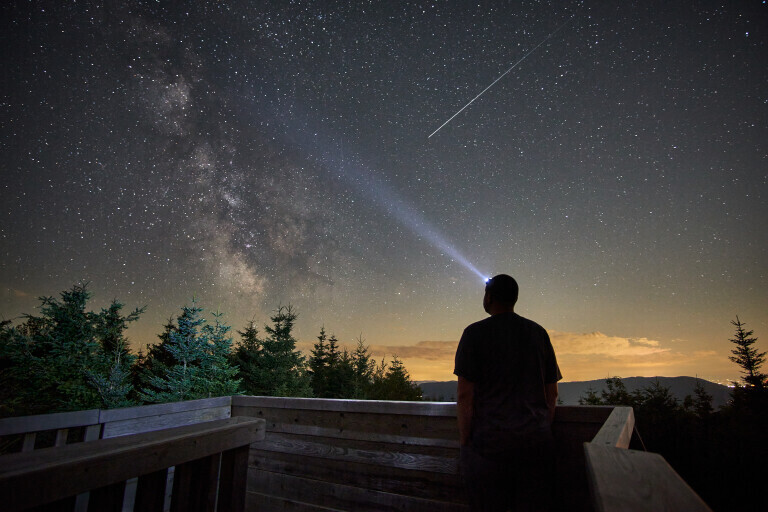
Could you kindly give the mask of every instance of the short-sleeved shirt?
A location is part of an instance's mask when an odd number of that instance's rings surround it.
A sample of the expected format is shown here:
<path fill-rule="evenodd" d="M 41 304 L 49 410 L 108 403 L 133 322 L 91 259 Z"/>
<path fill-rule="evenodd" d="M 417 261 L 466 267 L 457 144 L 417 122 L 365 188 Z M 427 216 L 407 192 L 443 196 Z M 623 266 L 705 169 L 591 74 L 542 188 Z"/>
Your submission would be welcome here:
<path fill-rule="evenodd" d="M 470 443 L 482 452 L 494 446 L 500 448 L 511 436 L 550 429 L 549 411 L 546 400 L 545 385 L 555 383 L 562 379 L 553 348 L 546 330 L 536 323 L 511 312 L 493 315 L 481 321 L 472 324 L 465 329 L 456 352 L 454 373 L 474 384 L 472 428 Z"/>

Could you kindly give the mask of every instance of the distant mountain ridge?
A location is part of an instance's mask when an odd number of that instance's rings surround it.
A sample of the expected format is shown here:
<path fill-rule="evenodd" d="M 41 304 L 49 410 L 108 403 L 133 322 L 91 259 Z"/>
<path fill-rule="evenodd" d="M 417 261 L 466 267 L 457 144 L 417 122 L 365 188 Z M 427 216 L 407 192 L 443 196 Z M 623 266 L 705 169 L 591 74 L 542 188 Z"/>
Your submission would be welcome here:
<path fill-rule="evenodd" d="M 682 403 L 686 395 L 693 395 L 697 380 L 701 382 L 708 393 L 713 396 L 713 406 L 716 410 L 727 403 L 730 399 L 730 388 L 726 386 L 705 380 L 692 377 L 682 376 L 678 377 L 633 377 L 621 378 L 629 393 L 639 389 L 645 388 L 658 381 L 663 387 L 668 387 L 673 395 Z M 591 388 L 599 395 L 602 390 L 607 389 L 605 378 L 591 381 L 563 382 L 559 383 L 559 397 L 563 405 L 578 405 L 579 398 L 586 395 L 587 391 Z M 447 401 L 455 401 L 457 381 L 444 381 L 442 382 L 421 382 L 419 385 L 426 400 Z"/>

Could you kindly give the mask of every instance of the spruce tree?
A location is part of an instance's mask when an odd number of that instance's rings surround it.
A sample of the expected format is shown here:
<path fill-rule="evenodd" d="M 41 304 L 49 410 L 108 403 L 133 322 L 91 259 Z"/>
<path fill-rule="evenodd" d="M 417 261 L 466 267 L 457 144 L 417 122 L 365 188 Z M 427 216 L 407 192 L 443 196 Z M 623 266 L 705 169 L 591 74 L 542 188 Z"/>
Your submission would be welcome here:
<path fill-rule="evenodd" d="M 313 391 L 315 397 L 321 398 L 325 398 L 327 394 L 326 391 L 328 384 L 328 366 L 327 341 L 327 336 L 323 325 L 321 329 L 316 342 L 313 346 L 309 360 L 309 369 L 311 377 L 311 383 Z"/>
<path fill-rule="evenodd" d="M 601 398 L 598 396 L 596 391 L 590 386 L 586 391 L 584 395 L 580 396 L 578 401 L 579 405 L 605 405 Z"/>
<path fill-rule="evenodd" d="M 194 298 L 191 306 L 184 306 L 177 320 L 177 327 L 171 331 L 166 348 L 172 357 L 174 364 L 166 369 L 163 375 L 152 376 L 150 386 L 145 388 L 141 395 L 144 401 L 157 403 L 188 400 L 218 396 L 238 394 L 240 381 L 234 378 L 238 370 L 230 365 L 228 359 L 231 341 L 227 334 L 229 327 L 221 323 L 219 313 L 214 314 L 215 325 L 207 325 L 205 320 L 201 315 L 203 309 L 197 306 Z"/>
<path fill-rule="evenodd" d="M 128 403 L 126 398 L 131 389 L 128 374 L 132 359 L 124 333 L 128 324 L 138 319 L 145 309 L 137 309 L 127 316 L 121 315 L 123 305 L 114 300 L 109 308 L 97 313 L 85 311 L 91 295 L 85 283 L 60 293 L 60 298 L 41 297 L 40 316 L 24 315 L 24 320 L 17 328 L 6 324 L 0 333 L 0 360 L 2 364 L 2 400 L 6 413 L 18 415 L 122 406 Z"/>
<path fill-rule="evenodd" d="M 372 393 L 371 399 L 381 400 L 400 401 L 417 401 L 422 399 L 422 395 L 420 387 L 411 381 L 408 373 L 403 364 L 397 356 L 393 356 L 393 359 L 388 367 L 382 359 L 381 364 L 376 366 L 373 372 Z"/>
<path fill-rule="evenodd" d="M 136 358 L 130 351 L 128 341 L 125 337 L 124 332 L 130 323 L 138 320 L 139 316 L 145 312 L 146 308 L 136 309 L 126 317 L 120 313 L 124 305 L 114 299 L 108 309 L 102 309 L 101 313 L 97 319 L 97 336 L 100 342 L 102 349 L 97 356 L 96 366 L 87 372 L 89 378 L 101 397 L 102 403 L 102 408 L 115 408 L 136 405 L 135 401 L 130 398 L 133 388 L 131 376 L 131 370 Z"/>
<path fill-rule="evenodd" d="M 351 360 L 353 368 L 353 378 L 351 398 L 362 399 L 368 398 L 373 377 L 373 372 L 376 365 L 372 359 L 368 348 L 365 344 L 361 334 L 358 338 L 356 347 L 351 356 Z"/>
<path fill-rule="evenodd" d="M 736 327 L 735 337 L 729 340 L 737 346 L 730 351 L 735 355 L 729 357 L 729 359 L 741 367 L 744 380 L 748 387 L 760 388 L 764 388 L 768 376 L 760 371 L 765 360 L 766 352 L 760 352 L 753 346 L 758 338 L 753 337 L 754 331 L 745 329 L 745 323 L 741 322 L 738 315 L 735 320 L 730 323 Z"/>
<path fill-rule="evenodd" d="M 242 382 L 242 386 L 243 392 L 247 395 L 259 395 L 258 382 L 254 376 L 259 374 L 259 362 L 263 345 L 263 341 L 258 337 L 258 329 L 255 325 L 255 321 L 251 320 L 246 327 L 244 331 L 238 331 L 241 341 L 233 352 L 231 357 L 232 365 L 238 369 L 238 377 Z"/>
<path fill-rule="evenodd" d="M 241 381 L 236 377 L 240 369 L 230 364 L 230 356 L 232 348 L 232 338 L 228 335 L 231 327 L 221 321 L 223 314 L 218 311 L 213 313 L 214 323 L 206 325 L 202 328 L 203 339 L 206 344 L 204 354 L 200 364 L 200 377 L 196 385 L 198 389 L 198 394 L 209 397 L 234 395 L 240 393 L 240 387 Z"/>
<path fill-rule="evenodd" d="M 305 357 L 295 348 L 296 342 L 292 332 L 297 315 L 294 309 L 290 306 L 280 306 L 271 319 L 272 325 L 265 326 L 266 337 L 261 342 L 259 351 L 245 377 L 253 385 L 249 391 L 255 395 L 272 396 L 283 396 L 306 397 L 312 396 L 312 387 Z"/>
<path fill-rule="evenodd" d="M 697 379 L 694 391 L 695 397 L 693 400 L 693 410 L 699 418 L 704 418 L 709 416 L 714 411 L 712 404 L 713 400 L 713 396 L 707 392 L 700 380 Z"/>
<path fill-rule="evenodd" d="M 637 394 L 633 395 L 628 392 L 625 385 L 620 377 L 614 375 L 614 377 L 606 379 L 606 389 L 601 390 L 602 404 L 607 405 L 630 406 L 636 405 L 638 398 Z"/>

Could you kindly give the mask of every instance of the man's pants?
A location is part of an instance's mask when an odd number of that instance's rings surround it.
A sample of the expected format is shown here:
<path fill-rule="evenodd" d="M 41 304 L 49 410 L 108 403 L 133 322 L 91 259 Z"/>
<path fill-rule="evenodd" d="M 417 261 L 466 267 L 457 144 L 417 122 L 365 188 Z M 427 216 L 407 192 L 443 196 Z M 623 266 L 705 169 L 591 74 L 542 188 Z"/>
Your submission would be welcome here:
<path fill-rule="evenodd" d="M 462 447 L 460 464 L 462 476 L 465 483 L 472 512 L 493 512 L 510 510 L 517 511 L 549 511 L 552 507 L 555 474 L 554 453 L 554 441 L 550 432 L 539 432 L 515 437 L 502 452 L 481 454 L 471 446 Z"/>

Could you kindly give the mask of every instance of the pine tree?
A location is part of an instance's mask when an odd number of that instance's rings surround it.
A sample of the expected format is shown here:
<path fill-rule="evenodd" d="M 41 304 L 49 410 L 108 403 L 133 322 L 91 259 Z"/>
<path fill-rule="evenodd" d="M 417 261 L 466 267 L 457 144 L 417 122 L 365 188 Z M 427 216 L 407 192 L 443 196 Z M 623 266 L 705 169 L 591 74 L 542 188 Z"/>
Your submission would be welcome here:
<path fill-rule="evenodd" d="M 596 391 L 590 386 L 586 391 L 586 395 L 581 395 L 578 401 L 579 405 L 604 405 L 602 399 L 598 396 Z"/>
<path fill-rule="evenodd" d="M 255 325 L 255 321 L 251 320 L 246 327 L 244 331 L 237 331 L 241 338 L 241 342 L 233 352 L 231 359 L 232 365 L 238 368 L 238 377 L 242 382 L 242 388 L 245 394 L 250 395 L 258 395 L 258 382 L 254 379 L 254 375 L 258 374 L 259 362 L 263 345 L 262 341 L 258 335 L 258 329 Z"/>
<path fill-rule="evenodd" d="M 393 356 L 393 359 L 388 367 L 382 359 L 381 364 L 376 366 L 373 372 L 372 394 L 371 398 L 379 400 L 404 401 L 417 401 L 422 399 L 422 395 L 420 387 L 412 382 L 408 373 L 403 364 L 397 356 Z"/>
<path fill-rule="evenodd" d="M 708 393 L 701 382 L 697 379 L 694 391 L 695 397 L 693 400 L 693 410 L 699 418 L 704 418 L 709 416 L 714 411 L 712 404 L 713 400 L 713 396 Z"/>
<path fill-rule="evenodd" d="M 140 349 L 137 355 L 136 361 L 131 369 L 131 378 L 134 389 L 132 396 L 135 400 L 142 400 L 140 390 L 145 389 L 151 389 L 154 391 L 161 391 L 152 387 L 152 382 L 155 377 L 162 379 L 167 372 L 169 368 L 175 364 L 174 357 L 168 349 L 171 339 L 171 334 L 177 330 L 177 327 L 172 316 L 163 327 L 163 332 L 158 335 L 160 342 L 155 344 L 146 344 L 146 354 Z"/>
<path fill-rule="evenodd" d="M 729 340 L 737 346 L 731 351 L 733 355 L 728 358 L 742 368 L 741 372 L 744 376 L 747 387 L 757 388 L 761 389 L 765 387 L 766 380 L 768 376 L 759 371 L 765 360 L 766 352 L 760 352 L 752 345 L 759 339 L 753 336 L 754 331 L 745 329 L 745 323 L 741 322 L 738 315 L 735 321 L 730 321 L 736 328 L 735 337 Z"/>
<path fill-rule="evenodd" d="M 136 321 L 146 308 L 136 309 L 127 316 L 122 316 L 121 312 L 123 305 L 114 299 L 107 310 L 103 308 L 97 322 L 97 333 L 102 349 L 97 356 L 96 366 L 87 372 L 89 378 L 101 397 L 102 403 L 102 408 L 115 408 L 136 405 L 135 401 L 130 398 L 133 388 L 131 376 L 131 369 L 136 359 L 134 355 L 130 353 L 128 340 L 123 335 L 129 323 Z"/>
<path fill-rule="evenodd" d="M 314 344 L 309 361 L 312 388 L 315 397 L 322 398 L 327 398 L 328 372 L 327 336 L 323 325 L 317 338 L 319 340 Z"/>
<path fill-rule="evenodd" d="M 237 369 L 229 365 L 228 356 L 231 345 L 231 338 L 227 337 L 228 327 L 220 322 L 220 313 L 215 314 L 215 326 L 207 325 L 205 320 L 201 315 L 203 309 L 197 306 L 194 298 L 191 306 L 184 306 L 177 322 L 177 327 L 171 332 L 166 348 L 173 358 L 174 364 L 165 370 L 164 375 L 151 377 L 150 386 L 144 389 L 141 395 L 144 401 L 157 403 L 189 400 L 217 396 L 237 394 L 240 381 L 235 379 Z"/>
<path fill-rule="evenodd" d="M 305 357 L 295 348 L 296 342 L 292 332 L 297 315 L 291 306 L 280 306 L 271 319 L 272 325 L 265 326 L 266 337 L 261 342 L 259 351 L 247 373 L 246 379 L 253 384 L 249 391 L 255 395 L 272 396 L 286 396 L 307 397 L 312 396 L 312 387 Z M 245 368 L 240 369 L 245 372 Z"/>
<path fill-rule="evenodd" d="M 236 377 L 240 369 L 234 366 L 229 363 L 232 347 L 232 339 L 228 334 L 231 328 L 221 321 L 223 314 L 218 311 L 213 313 L 214 323 L 206 325 L 202 328 L 203 338 L 206 344 L 205 357 L 201 360 L 199 378 L 196 384 L 198 394 L 209 397 L 222 396 L 229 396 L 239 394 L 241 381 Z"/>
<path fill-rule="evenodd" d="M 86 283 L 61 293 L 59 298 L 41 297 L 40 316 L 24 315 L 22 324 L 16 327 L 6 324 L 0 333 L 0 359 L 2 363 L 2 401 L 7 412 L 17 415 L 120 406 L 127 404 L 126 397 L 130 391 L 129 368 L 132 360 L 123 331 L 143 313 L 144 309 L 137 309 L 126 317 L 121 314 L 122 304 L 115 300 L 108 308 L 96 313 L 86 311 L 86 305 L 91 296 Z"/>
<path fill-rule="evenodd" d="M 368 398 L 374 371 L 376 364 L 372 359 L 368 347 L 364 344 L 364 340 L 362 334 L 358 337 L 356 347 L 351 356 L 351 360 L 353 369 L 353 377 L 351 398 L 362 399 Z"/>
<path fill-rule="evenodd" d="M 627 390 L 621 378 L 615 375 L 614 377 L 606 379 L 606 384 L 607 390 L 603 389 L 601 393 L 602 399 L 602 404 L 607 405 L 630 406 L 634 406 L 638 400 L 638 395 L 631 395 Z"/>
<path fill-rule="evenodd" d="M 352 391 L 352 369 L 348 354 L 345 352 L 339 352 L 338 339 L 332 334 L 328 340 L 327 353 L 327 376 L 325 388 L 325 396 L 328 398 L 348 398 Z"/>

